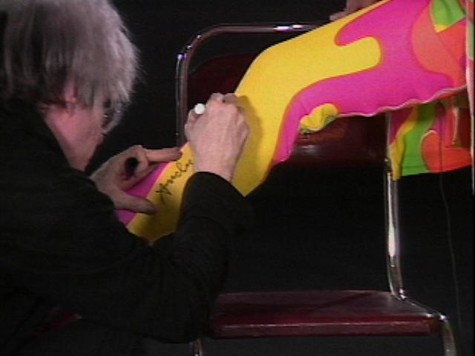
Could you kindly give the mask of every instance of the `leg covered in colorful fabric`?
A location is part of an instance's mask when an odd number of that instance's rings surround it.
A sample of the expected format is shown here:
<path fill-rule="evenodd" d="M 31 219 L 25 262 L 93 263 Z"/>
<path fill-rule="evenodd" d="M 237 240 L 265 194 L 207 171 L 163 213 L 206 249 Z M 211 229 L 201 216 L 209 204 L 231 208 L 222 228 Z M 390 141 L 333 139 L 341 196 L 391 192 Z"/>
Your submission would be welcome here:
<path fill-rule="evenodd" d="M 246 114 L 251 133 L 237 168 L 233 183 L 243 194 L 248 194 L 260 184 L 274 165 L 288 158 L 299 131 L 318 131 L 340 116 L 372 116 L 382 112 L 402 109 L 444 98 L 465 90 L 466 86 L 465 14 L 463 7 L 454 1 L 434 0 L 393 0 L 383 1 L 347 17 L 269 48 L 254 61 L 235 92 Z M 131 193 L 145 196 L 156 204 L 159 212 L 153 217 L 125 212 L 119 214 L 132 232 L 151 240 L 174 230 L 177 222 L 183 188 L 193 169 L 193 159 L 189 147 L 185 144 L 181 160 L 160 167 L 145 181 L 133 189 Z"/>

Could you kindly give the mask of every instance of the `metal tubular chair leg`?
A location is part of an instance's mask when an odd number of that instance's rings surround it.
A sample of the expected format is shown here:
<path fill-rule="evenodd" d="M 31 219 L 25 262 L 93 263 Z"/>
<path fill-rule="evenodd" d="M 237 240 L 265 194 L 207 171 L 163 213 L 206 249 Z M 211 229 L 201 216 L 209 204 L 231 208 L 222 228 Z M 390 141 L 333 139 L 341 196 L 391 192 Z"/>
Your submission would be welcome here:
<path fill-rule="evenodd" d="M 386 229 L 387 239 L 386 243 L 387 249 L 387 270 L 389 285 L 392 294 L 397 298 L 402 300 L 406 299 L 403 282 L 400 259 L 400 239 L 399 232 L 398 197 L 397 184 L 394 180 L 391 172 L 389 160 L 387 158 L 387 171 L 384 184 L 385 188 L 386 220 Z"/>
<path fill-rule="evenodd" d="M 204 356 L 203 341 L 202 339 L 198 339 L 194 341 L 189 343 L 189 355 L 192 356 Z"/>
<path fill-rule="evenodd" d="M 401 238 L 399 229 L 400 223 L 399 213 L 400 209 L 398 199 L 399 201 L 398 183 L 393 177 L 389 159 L 386 159 L 386 173 L 384 185 L 385 191 L 386 216 L 387 250 L 387 272 L 390 290 L 392 295 L 401 300 L 407 301 L 421 306 L 430 311 L 429 307 L 409 300 L 404 289 L 403 276 L 401 268 L 400 247 L 400 242 Z M 444 315 L 434 310 L 432 313 L 439 316 L 441 331 L 440 329 L 445 356 L 457 356 L 457 347 L 454 334 L 449 319 Z M 386 126 L 389 127 L 388 123 L 389 117 L 386 117 Z"/>
<path fill-rule="evenodd" d="M 457 356 L 457 348 L 453 331 L 449 321 L 447 317 L 443 315 L 441 315 L 440 320 L 442 329 L 441 330 L 442 337 L 444 349 L 445 351 L 445 356 Z"/>

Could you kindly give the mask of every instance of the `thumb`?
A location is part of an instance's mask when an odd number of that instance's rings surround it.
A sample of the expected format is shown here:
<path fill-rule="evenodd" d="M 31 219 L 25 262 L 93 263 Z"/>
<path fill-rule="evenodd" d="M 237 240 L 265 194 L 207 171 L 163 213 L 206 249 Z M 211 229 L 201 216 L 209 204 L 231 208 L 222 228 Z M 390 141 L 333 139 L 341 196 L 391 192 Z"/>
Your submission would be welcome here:
<path fill-rule="evenodd" d="M 132 211 L 138 213 L 152 214 L 156 213 L 156 209 L 154 205 L 148 200 L 144 198 L 131 195 L 124 192 L 121 192 L 114 197 L 114 202 L 116 209 L 123 209 Z"/>

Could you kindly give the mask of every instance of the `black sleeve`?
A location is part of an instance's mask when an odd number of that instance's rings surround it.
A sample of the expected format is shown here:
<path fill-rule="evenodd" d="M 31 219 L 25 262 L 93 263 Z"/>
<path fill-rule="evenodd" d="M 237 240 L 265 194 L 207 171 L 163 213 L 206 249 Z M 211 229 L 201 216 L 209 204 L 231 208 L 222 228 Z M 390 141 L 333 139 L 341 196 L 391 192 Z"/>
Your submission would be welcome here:
<path fill-rule="evenodd" d="M 22 235 L 10 248 L 7 264 L 11 273 L 15 275 L 18 286 L 71 310 L 77 311 L 84 318 L 108 326 L 134 332 L 168 341 L 183 342 L 193 339 L 200 335 L 206 326 L 213 303 L 221 288 L 226 275 L 226 267 L 231 242 L 249 219 L 249 209 L 243 198 L 228 182 L 213 174 L 197 173 L 189 181 L 185 191 L 182 212 L 176 233 L 160 240 L 152 247 L 128 232 L 116 218 L 110 200 L 98 192 L 92 183 L 76 177 L 56 186 L 47 209 L 38 213 L 43 219 L 32 217 L 28 219 L 39 226 L 36 230 L 27 229 L 31 235 Z"/>

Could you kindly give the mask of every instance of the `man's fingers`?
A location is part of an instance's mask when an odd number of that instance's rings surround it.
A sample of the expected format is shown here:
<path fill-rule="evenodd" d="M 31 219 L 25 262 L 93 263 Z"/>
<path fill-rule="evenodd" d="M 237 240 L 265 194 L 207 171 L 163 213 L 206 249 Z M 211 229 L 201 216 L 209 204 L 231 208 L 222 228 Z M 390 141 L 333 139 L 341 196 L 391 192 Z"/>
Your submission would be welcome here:
<path fill-rule="evenodd" d="M 175 147 L 171 148 L 167 148 L 155 150 L 150 149 L 146 149 L 145 152 L 146 157 L 148 161 L 152 163 L 156 163 L 172 161 L 176 160 L 180 158 L 182 154 L 179 148 Z"/>
<path fill-rule="evenodd" d="M 158 163 L 154 163 L 156 164 L 149 164 L 147 167 L 135 170 L 132 175 L 128 173 L 128 184 L 131 185 L 129 184 L 135 185 L 149 175 L 158 165 Z"/>
<path fill-rule="evenodd" d="M 156 213 L 156 208 L 151 202 L 146 199 L 139 197 L 133 196 L 123 192 L 117 192 L 114 201 L 116 209 L 123 209 L 132 211 L 137 213 L 152 214 Z"/>
<path fill-rule="evenodd" d="M 213 101 L 223 102 L 224 96 L 222 93 L 214 93 L 212 94 L 211 94 L 208 100 L 208 104 L 209 103 Z"/>
<path fill-rule="evenodd" d="M 173 161 L 178 160 L 181 156 L 181 151 L 177 148 L 167 148 L 163 149 L 154 150 L 150 149 L 144 149 L 142 154 L 135 157 L 129 158 L 128 161 L 135 161 L 135 168 L 130 175 L 130 170 L 127 172 L 129 177 L 134 177 L 140 180 L 145 177 L 155 169 L 159 163 Z M 127 168 L 127 161 L 126 163 L 126 170 Z M 130 163 L 129 166 L 133 166 Z"/>
<path fill-rule="evenodd" d="M 223 98 L 223 102 L 237 105 L 238 103 L 238 99 L 236 95 L 232 93 L 227 93 L 229 94 L 225 94 Z"/>
<path fill-rule="evenodd" d="M 179 159 L 181 156 L 181 151 L 177 148 L 153 149 L 146 149 L 141 146 L 134 146 L 128 150 L 123 154 L 118 155 L 115 165 L 120 165 L 125 175 L 125 179 L 130 182 L 132 181 L 137 182 L 139 181 L 153 171 L 159 163 L 173 161 Z"/>

